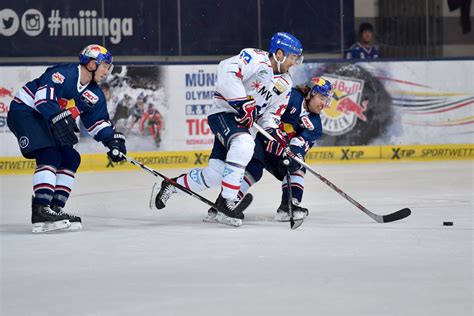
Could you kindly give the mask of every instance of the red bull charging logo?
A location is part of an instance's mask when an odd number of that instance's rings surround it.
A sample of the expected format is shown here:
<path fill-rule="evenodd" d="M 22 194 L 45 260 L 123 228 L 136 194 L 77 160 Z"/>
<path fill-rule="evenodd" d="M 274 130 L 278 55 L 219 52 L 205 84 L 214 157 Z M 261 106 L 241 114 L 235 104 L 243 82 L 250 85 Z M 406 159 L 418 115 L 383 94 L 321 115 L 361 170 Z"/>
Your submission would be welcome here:
<path fill-rule="evenodd" d="M 12 91 L 6 88 L 0 86 L 0 98 L 8 97 L 13 98 Z"/>
<path fill-rule="evenodd" d="M 362 94 L 364 86 L 364 80 L 353 78 L 329 75 L 324 75 L 323 77 L 333 83 L 333 94 L 330 103 L 320 114 L 323 127 L 323 133 L 334 136 L 345 134 L 351 130 L 356 124 L 358 119 L 366 123 L 368 117 L 363 113 L 367 110 L 368 102 L 366 101 L 361 102 Z"/>

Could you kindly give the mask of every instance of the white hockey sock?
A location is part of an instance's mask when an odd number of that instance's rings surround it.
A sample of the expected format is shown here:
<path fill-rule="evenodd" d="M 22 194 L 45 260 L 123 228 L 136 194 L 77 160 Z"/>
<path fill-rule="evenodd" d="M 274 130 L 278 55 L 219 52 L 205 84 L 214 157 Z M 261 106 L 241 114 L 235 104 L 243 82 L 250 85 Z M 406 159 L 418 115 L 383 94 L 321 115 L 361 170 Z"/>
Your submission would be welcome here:
<path fill-rule="evenodd" d="M 242 166 L 231 162 L 227 162 L 225 166 L 224 173 L 223 173 L 221 185 L 222 185 L 222 195 L 225 199 L 230 200 L 237 200 L 238 196 L 238 193 L 240 189 L 244 174 L 245 170 L 245 166 Z"/>
<path fill-rule="evenodd" d="M 238 195 L 239 199 L 242 199 L 248 191 L 252 185 L 256 182 L 252 176 L 252 175 L 247 172 L 245 172 L 244 175 L 244 177 L 240 187 L 240 192 L 239 190 Z"/>
<path fill-rule="evenodd" d="M 75 178 L 75 174 L 73 171 L 65 169 L 61 169 L 57 171 L 56 185 L 53 199 L 53 204 L 57 205 L 64 208 L 66 202 L 69 197 Z"/>
<path fill-rule="evenodd" d="M 210 159 L 207 167 L 201 169 L 197 168 L 193 169 L 186 174 L 181 176 L 177 179 L 177 183 L 186 187 L 191 190 L 195 192 L 199 192 L 208 188 L 214 187 L 218 187 L 221 182 L 221 178 L 224 168 L 225 163 L 223 161 L 216 159 Z M 179 193 L 184 193 L 180 190 L 175 190 Z"/>
<path fill-rule="evenodd" d="M 35 197 L 34 198 L 35 202 L 41 204 L 45 205 L 49 205 L 53 197 L 54 192 L 57 178 L 56 174 L 57 170 L 53 166 L 45 165 L 41 165 L 36 168 L 33 178 L 33 189 Z"/>
<path fill-rule="evenodd" d="M 226 158 L 226 162 L 222 176 L 221 186 L 222 188 L 222 195 L 225 199 L 232 200 L 238 200 L 238 195 L 245 171 L 246 166 L 251 160 L 254 150 L 255 142 L 250 134 L 243 133 L 236 136 L 232 139 Z"/>
<path fill-rule="evenodd" d="M 208 188 L 205 181 L 203 177 L 203 172 L 202 174 L 203 169 L 197 168 L 191 170 L 187 173 L 179 177 L 178 178 L 176 182 L 181 185 L 195 192 L 199 192 Z M 179 193 L 185 193 L 178 189 L 177 189 L 175 190 Z"/>

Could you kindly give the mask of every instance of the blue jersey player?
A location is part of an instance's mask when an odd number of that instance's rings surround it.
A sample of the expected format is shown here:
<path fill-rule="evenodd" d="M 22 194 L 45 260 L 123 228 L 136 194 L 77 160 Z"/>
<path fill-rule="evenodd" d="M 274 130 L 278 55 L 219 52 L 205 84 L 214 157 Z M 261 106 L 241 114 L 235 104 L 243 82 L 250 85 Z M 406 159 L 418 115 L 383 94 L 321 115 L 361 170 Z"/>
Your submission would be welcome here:
<path fill-rule="evenodd" d="M 329 102 L 332 92 L 331 82 L 322 78 L 314 78 L 309 85 L 311 89 L 304 91 L 293 87 L 287 109 L 281 118 L 280 140 L 286 140 L 286 144 L 293 153 L 303 160 L 308 151 L 322 135 L 322 127 L 320 113 Z M 247 193 L 250 187 L 261 179 L 264 168 L 282 182 L 282 198 L 275 219 L 279 221 L 289 221 L 288 198 L 289 194 L 288 190 L 291 189 L 293 215 L 295 219 L 304 218 L 308 213 L 308 209 L 300 207 L 304 191 L 304 178 L 306 170 L 297 163 L 291 160 L 288 167 L 282 163 L 285 141 L 278 143 L 267 140 L 263 135 L 259 134 L 256 140 L 255 152 L 251 161 L 247 166 L 244 180 L 239 193 L 240 198 Z M 290 188 L 287 183 L 286 172 L 287 167 L 290 172 Z M 212 218 L 212 213 L 207 215 Z M 212 208 L 209 213 L 213 212 Z"/>
<path fill-rule="evenodd" d="M 26 158 L 36 160 L 36 167 L 33 177 L 33 187 L 32 214 L 33 234 L 55 230 L 78 230 L 82 228 L 81 217 L 66 213 L 63 209 L 71 192 L 76 172 L 80 164 L 80 155 L 72 146 L 78 142 L 75 132 L 77 128 L 75 118 L 79 114 L 84 125 L 96 141 L 100 141 L 111 150 L 107 153 L 112 161 L 119 161 L 124 158 L 113 154 L 113 148 L 126 154 L 125 139 L 122 134 L 115 132 L 110 123 L 104 95 L 98 84 L 105 79 L 112 69 L 112 54 L 103 47 L 98 45 L 88 45 L 79 55 L 80 64 L 66 64 L 50 67 L 39 77 L 22 86 L 10 104 L 7 120 L 8 127 L 17 138 L 22 155 Z M 66 104 L 75 104 L 67 109 Z"/>

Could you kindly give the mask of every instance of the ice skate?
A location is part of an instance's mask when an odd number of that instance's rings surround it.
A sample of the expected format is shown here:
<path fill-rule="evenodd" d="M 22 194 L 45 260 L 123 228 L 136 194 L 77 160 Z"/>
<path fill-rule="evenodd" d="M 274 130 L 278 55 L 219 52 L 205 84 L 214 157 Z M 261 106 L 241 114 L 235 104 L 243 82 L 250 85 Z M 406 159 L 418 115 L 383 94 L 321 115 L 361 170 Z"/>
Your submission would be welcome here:
<path fill-rule="evenodd" d="M 216 218 L 218 214 L 218 211 L 213 208 L 211 208 L 208 210 L 208 214 L 203 218 L 203 222 L 213 223 L 217 222 L 221 222 L 216 219 Z M 243 213 L 235 212 L 235 218 L 242 220 L 244 219 L 244 215 Z"/>
<path fill-rule="evenodd" d="M 220 194 L 215 204 L 219 206 L 224 210 L 222 211 L 218 211 L 214 221 L 224 224 L 237 227 L 241 226 L 243 216 L 242 212 L 236 212 L 235 210 L 239 203 L 239 201 L 234 201 L 223 198 Z"/>
<path fill-rule="evenodd" d="M 165 207 L 168 200 L 172 194 L 177 193 L 176 188 L 171 184 L 164 179 L 161 184 L 155 183 L 153 187 L 150 199 L 149 207 L 153 210 L 159 210 Z M 172 179 L 173 181 L 177 181 L 177 177 Z"/>
<path fill-rule="evenodd" d="M 244 219 L 244 215 L 243 211 L 250 205 L 253 200 L 253 196 L 249 193 L 244 196 L 241 200 L 237 201 L 237 204 L 235 210 L 234 208 L 235 215 L 236 213 L 236 218 L 243 220 Z M 208 213 L 203 219 L 204 222 L 214 223 L 216 222 L 217 210 L 213 208 L 208 209 Z M 218 203 L 219 197 L 216 201 L 216 205 Z"/>
<path fill-rule="evenodd" d="M 208 210 L 208 214 L 203 218 L 203 222 L 214 223 L 216 222 L 217 210 L 213 209 L 215 208 L 211 208 Z"/>
<path fill-rule="evenodd" d="M 33 225 L 32 233 L 41 233 L 53 231 L 63 230 L 69 228 L 71 225 L 67 216 L 63 214 L 59 214 L 55 212 L 47 205 L 32 204 L 32 214 L 31 221 Z"/>
<path fill-rule="evenodd" d="M 289 222 L 290 218 L 288 204 L 285 200 L 285 202 L 282 201 L 277 211 L 277 215 L 273 218 L 277 221 L 284 222 Z M 293 219 L 296 220 L 300 220 L 305 218 L 309 213 L 308 209 L 306 208 L 301 207 L 293 202 L 292 205 L 293 215 Z"/>
<path fill-rule="evenodd" d="M 72 231 L 77 231 L 82 229 L 82 221 L 80 217 L 72 214 L 70 214 L 64 211 L 62 207 L 55 205 L 54 205 L 50 208 L 59 215 L 63 215 L 67 217 L 71 225 L 65 230 Z"/>

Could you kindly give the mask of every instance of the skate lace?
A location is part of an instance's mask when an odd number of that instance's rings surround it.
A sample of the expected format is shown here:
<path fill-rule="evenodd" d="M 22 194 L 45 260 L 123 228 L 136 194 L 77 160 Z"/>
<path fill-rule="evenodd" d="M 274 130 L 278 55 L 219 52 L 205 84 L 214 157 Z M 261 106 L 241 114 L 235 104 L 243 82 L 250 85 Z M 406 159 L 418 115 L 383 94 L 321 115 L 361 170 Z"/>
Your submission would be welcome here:
<path fill-rule="evenodd" d="M 234 209 L 238 203 L 238 201 L 226 200 L 225 199 L 225 204 L 228 209 L 233 210 L 234 210 Z"/>
<path fill-rule="evenodd" d="M 173 186 L 169 184 L 167 184 L 164 188 L 160 199 L 164 202 L 166 202 L 174 192 L 173 191 Z"/>
<path fill-rule="evenodd" d="M 61 208 L 60 208 L 58 213 L 56 214 L 60 215 L 64 215 L 67 216 L 71 218 L 76 218 L 76 216 L 68 213 L 66 212 Z"/>
<path fill-rule="evenodd" d="M 50 215 L 52 215 L 56 216 L 57 214 L 57 213 L 53 211 L 50 207 L 44 207 L 44 209 L 46 212 L 47 213 Z"/>

